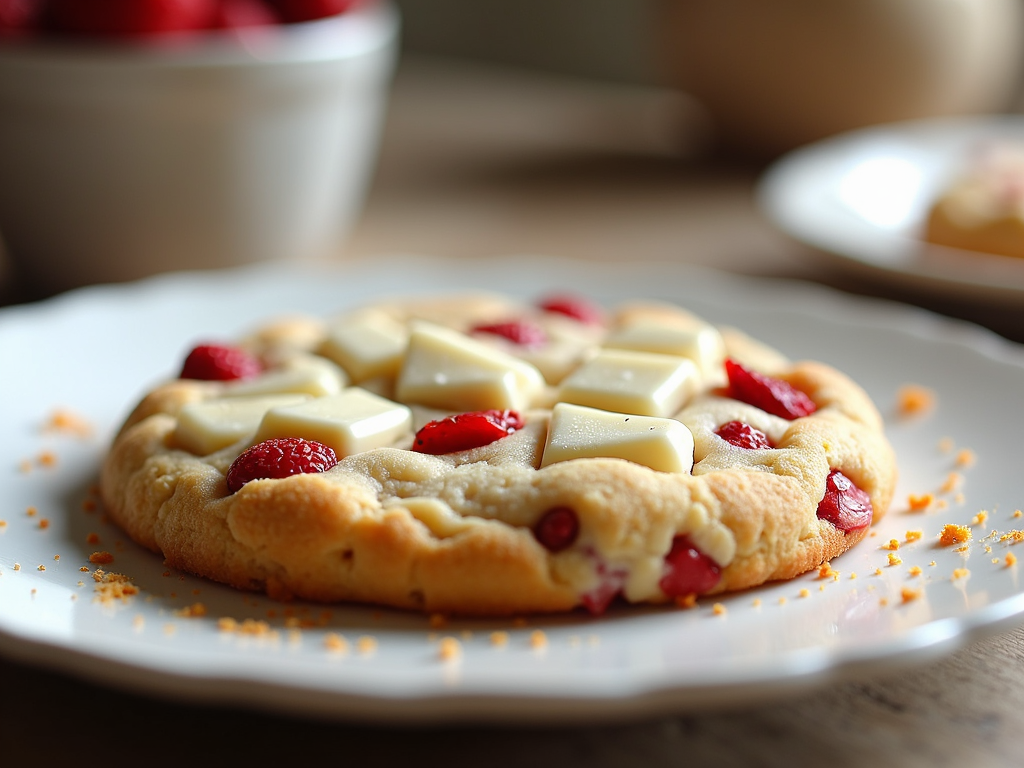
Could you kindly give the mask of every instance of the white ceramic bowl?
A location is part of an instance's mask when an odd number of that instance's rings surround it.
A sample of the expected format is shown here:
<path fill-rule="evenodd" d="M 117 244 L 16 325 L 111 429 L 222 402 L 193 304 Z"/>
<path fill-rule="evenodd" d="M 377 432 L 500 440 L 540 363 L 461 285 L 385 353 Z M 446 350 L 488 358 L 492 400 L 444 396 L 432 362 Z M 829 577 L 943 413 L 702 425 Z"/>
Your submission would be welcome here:
<path fill-rule="evenodd" d="M 108 44 L 43 40 L 0 44 L 0 233 L 15 268 L 32 283 L 51 291 L 91 283 L 128 280 L 162 271 L 226 266 L 282 259 L 322 259 L 336 253 L 361 204 L 374 161 L 390 78 L 397 54 L 398 20 L 393 5 L 376 1 L 337 17 L 313 22 L 168 39 L 157 45 Z"/>

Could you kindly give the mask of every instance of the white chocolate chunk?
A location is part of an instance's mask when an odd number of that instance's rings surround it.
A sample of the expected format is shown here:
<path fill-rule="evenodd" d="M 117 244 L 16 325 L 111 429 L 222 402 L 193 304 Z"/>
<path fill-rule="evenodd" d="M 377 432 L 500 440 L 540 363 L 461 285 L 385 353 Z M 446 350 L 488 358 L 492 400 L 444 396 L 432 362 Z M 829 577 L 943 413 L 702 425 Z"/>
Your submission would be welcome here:
<path fill-rule="evenodd" d="M 624 349 L 684 357 L 693 360 L 704 378 L 717 374 L 724 364 L 725 354 L 725 345 L 720 333 L 712 325 L 696 325 L 691 329 L 644 323 L 639 323 L 612 332 L 602 345 L 607 348 Z"/>
<path fill-rule="evenodd" d="M 225 396 L 246 396 L 287 393 L 298 393 L 318 397 L 340 393 L 348 383 L 347 374 L 334 363 L 316 355 L 300 354 L 289 358 L 279 367 L 251 379 L 231 383 L 225 392 Z"/>
<path fill-rule="evenodd" d="M 605 410 L 651 416 L 666 417 L 677 412 L 688 398 L 696 392 L 699 382 L 699 376 L 695 362 L 687 358 L 633 351 L 604 349 L 569 376 L 560 387 L 558 400 Z"/>
<path fill-rule="evenodd" d="M 412 416 L 409 408 L 354 386 L 338 394 L 312 399 L 296 405 L 271 409 L 264 415 L 254 442 L 283 437 L 297 437 L 322 443 L 334 449 L 339 458 L 390 445 L 403 435 L 411 431 Z"/>
<path fill-rule="evenodd" d="M 194 454 L 205 456 L 255 434 L 265 414 L 273 408 L 297 404 L 309 399 L 305 394 L 281 394 L 256 397 L 235 397 L 191 403 L 183 407 L 179 413 L 173 437 L 175 444 Z"/>
<path fill-rule="evenodd" d="M 418 323 L 413 326 L 404 363 L 397 382 L 396 393 L 399 400 L 445 410 L 462 412 L 491 409 L 525 409 L 543 389 L 544 379 L 536 367 L 505 352 L 450 329 L 426 323 Z"/>
<path fill-rule="evenodd" d="M 687 428 L 677 420 L 611 412 L 560 402 L 554 407 L 541 463 L 542 467 L 576 458 L 621 458 L 659 471 L 689 473 L 693 465 L 693 437 Z"/>
<path fill-rule="evenodd" d="M 361 313 L 343 319 L 331 327 L 319 351 L 324 355 L 339 364 L 357 384 L 369 379 L 379 377 L 394 377 L 399 371 L 408 341 L 408 331 L 404 326 L 382 313 Z"/>

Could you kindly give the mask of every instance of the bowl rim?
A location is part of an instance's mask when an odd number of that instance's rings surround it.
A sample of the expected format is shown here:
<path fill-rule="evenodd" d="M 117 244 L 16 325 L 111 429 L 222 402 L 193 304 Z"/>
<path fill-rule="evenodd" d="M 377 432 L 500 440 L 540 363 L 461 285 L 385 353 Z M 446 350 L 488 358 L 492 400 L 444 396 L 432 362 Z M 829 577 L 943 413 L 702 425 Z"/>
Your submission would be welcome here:
<path fill-rule="evenodd" d="M 163 35 L 157 38 L 105 40 L 59 37 L 24 37 L 0 41 L 0 70 L 122 67 L 126 65 L 156 69 L 179 70 L 261 67 L 284 64 L 305 64 L 358 58 L 390 47 L 397 40 L 400 24 L 399 13 L 392 0 L 363 0 L 350 9 L 338 15 L 312 21 L 220 31 L 214 30 Z"/>

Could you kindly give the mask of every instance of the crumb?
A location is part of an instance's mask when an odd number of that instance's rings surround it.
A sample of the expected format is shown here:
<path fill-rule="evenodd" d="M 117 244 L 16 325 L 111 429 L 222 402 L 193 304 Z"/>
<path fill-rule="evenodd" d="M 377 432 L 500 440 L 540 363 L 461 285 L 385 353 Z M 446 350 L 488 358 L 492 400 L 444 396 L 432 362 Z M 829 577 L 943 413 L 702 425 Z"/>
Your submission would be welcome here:
<path fill-rule="evenodd" d="M 1002 542 L 1008 541 L 1012 543 L 1018 543 L 1024 540 L 1024 531 L 1016 530 L 1012 530 L 1009 532 L 1001 535 L 999 540 Z"/>
<path fill-rule="evenodd" d="M 725 605 L 721 603 L 715 603 L 712 608 L 712 612 L 716 615 L 725 615 L 727 612 Z"/>
<path fill-rule="evenodd" d="M 1011 552 L 1006 554 L 1004 561 L 1007 566 L 1012 566 L 1016 564 L 1017 560 L 1015 554 Z"/>
<path fill-rule="evenodd" d="M 823 579 L 828 578 L 837 579 L 840 573 L 832 568 L 830 562 L 825 562 L 818 568 L 818 577 Z"/>
<path fill-rule="evenodd" d="M 923 530 L 908 530 L 905 534 L 905 538 L 907 542 L 912 542 L 917 541 L 922 539 L 923 535 Z"/>
<path fill-rule="evenodd" d="M 22 474 L 27 474 L 32 471 L 32 462 L 28 459 L 24 459 L 18 463 L 18 469 Z"/>
<path fill-rule="evenodd" d="M 856 572 L 851 572 L 850 576 L 848 577 L 852 580 L 857 578 L 857 576 Z"/>
<path fill-rule="evenodd" d="M 910 494 L 908 498 L 908 506 L 911 511 L 923 511 L 928 509 L 933 504 L 934 500 L 933 494 L 928 493 L 918 495 Z"/>
<path fill-rule="evenodd" d="M 983 525 L 987 519 L 989 514 L 987 510 L 980 510 L 972 519 L 972 525 Z"/>
<path fill-rule="evenodd" d="M 901 601 L 904 603 L 910 602 L 919 598 L 922 596 L 922 590 L 918 589 L 914 589 L 907 587 L 903 587 L 901 590 Z"/>
<path fill-rule="evenodd" d="M 697 603 L 697 597 L 696 593 L 690 593 L 685 595 L 676 596 L 675 603 L 678 607 L 686 609 L 695 607 Z"/>
<path fill-rule="evenodd" d="M 530 633 L 529 642 L 532 649 L 539 650 L 547 647 L 548 643 L 547 635 L 542 630 L 535 630 Z"/>
<path fill-rule="evenodd" d="M 759 598 L 755 598 L 751 604 L 755 607 L 760 607 L 762 603 L 761 599 Z"/>
<path fill-rule="evenodd" d="M 984 548 L 984 551 L 987 553 L 991 553 L 992 551 L 992 547 L 988 545 L 987 544 Z"/>
<path fill-rule="evenodd" d="M 954 501 L 958 504 L 962 504 L 965 502 L 965 498 L 963 494 L 961 493 L 957 493 L 954 497 Z"/>
<path fill-rule="evenodd" d="M 177 616 L 194 618 L 206 616 L 207 611 L 206 607 L 201 601 L 188 606 L 186 606 L 174 612 Z"/>
<path fill-rule="evenodd" d="M 88 572 L 89 570 L 89 568 L 85 566 L 81 566 L 79 569 L 80 572 Z"/>
<path fill-rule="evenodd" d="M 889 602 L 887 597 L 883 597 L 879 600 L 879 604 L 884 607 L 888 605 Z"/>
<path fill-rule="evenodd" d="M 106 551 L 95 551 L 89 557 L 89 561 L 94 564 L 108 564 L 114 561 L 114 558 L 112 554 Z"/>
<path fill-rule="evenodd" d="M 915 565 L 908 568 L 908 575 L 912 577 L 920 576 L 923 572 L 920 566 Z"/>
<path fill-rule="evenodd" d="M 955 549 L 954 551 L 958 553 L 964 553 L 969 552 L 969 546 L 965 544 L 965 545 L 962 546 Z"/>
<path fill-rule="evenodd" d="M 949 505 L 947 499 L 938 499 L 936 502 L 936 509 L 940 511 L 947 509 Z M 962 503 L 963 500 L 962 495 L 958 503 Z"/>
<path fill-rule="evenodd" d="M 434 613 L 429 616 L 429 627 L 436 629 L 442 628 L 447 625 L 448 621 L 447 617 L 443 614 L 439 613 Z"/>
<path fill-rule="evenodd" d="M 46 566 L 41 564 L 37 566 L 37 570 L 40 571 L 46 571 Z"/>
<path fill-rule="evenodd" d="M 368 655 L 374 653 L 378 647 L 378 642 L 376 638 L 372 636 L 365 635 L 360 637 L 359 637 L 356 643 L 357 651 L 361 654 Z"/>
<path fill-rule="evenodd" d="M 888 566 L 894 566 L 902 564 L 902 559 L 898 556 L 891 552 L 888 556 Z"/>
<path fill-rule="evenodd" d="M 965 526 L 953 524 L 946 524 L 941 532 L 939 542 L 941 546 L 949 546 L 953 544 L 959 544 L 968 541 L 972 538 L 972 532 Z"/>
<path fill-rule="evenodd" d="M 950 472 L 939 490 L 944 493 L 951 493 L 960 487 L 962 480 L 962 476 L 956 472 Z"/>
<path fill-rule="evenodd" d="M 1020 509 L 1016 509 L 1018 510 L 1015 510 L 1012 516 L 1015 518 L 1019 518 L 1023 515 L 1024 515 Z"/>
<path fill-rule="evenodd" d="M 128 577 L 122 574 L 110 573 L 97 569 L 93 574 L 93 578 L 96 583 L 94 589 L 97 595 L 96 599 L 102 603 L 109 604 L 117 600 L 125 602 L 139 592 L 138 587 L 134 585 Z"/>
<path fill-rule="evenodd" d="M 16 561 L 13 565 L 13 570 L 16 571 L 20 571 L 21 569 L 21 564 L 17 562 Z"/>
<path fill-rule="evenodd" d="M 965 568 L 956 568 L 952 573 L 952 579 L 957 580 L 962 579 L 968 577 L 970 573 L 969 569 Z"/>
<path fill-rule="evenodd" d="M 38 522 L 38 527 L 43 530 L 48 529 L 50 525 L 50 521 L 46 518 L 41 518 Z"/>
<path fill-rule="evenodd" d="M 100 539 L 99 535 L 94 532 L 87 534 L 86 540 L 86 544 L 87 543 L 91 545 L 95 545 L 99 543 Z"/>
<path fill-rule="evenodd" d="M 1000 558 L 996 557 L 994 558 L 992 558 L 991 561 L 993 564 L 997 564 L 1000 562 Z"/>
<path fill-rule="evenodd" d="M 950 437 L 943 437 L 938 444 L 938 448 L 940 452 L 948 454 L 954 449 L 955 445 L 954 440 Z"/>
<path fill-rule="evenodd" d="M 933 560 L 929 562 L 929 566 L 934 566 L 936 565 L 936 561 Z"/>
<path fill-rule="evenodd" d="M 955 461 L 958 466 L 965 467 L 970 467 L 975 463 L 976 459 L 974 452 L 971 449 L 965 448 L 959 451 L 956 456 Z"/>
<path fill-rule="evenodd" d="M 132 623 L 133 627 L 137 630 L 141 630 L 144 626 L 145 620 L 142 615 L 136 615 L 133 619 Z"/>
<path fill-rule="evenodd" d="M 5 520 L 0 520 L 0 528 L 2 528 L 6 527 L 7 523 Z"/>
<path fill-rule="evenodd" d="M 779 598 L 778 603 L 780 605 L 784 605 L 787 601 L 786 597 L 784 596 L 783 596 Z"/>
<path fill-rule="evenodd" d="M 895 538 L 890 540 L 887 544 L 883 545 L 881 548 L 885 550 L 890 550 L 894 551 L 900 549 L 900 542 Z"/>
<path fill-rule="evenodd" d="M 39 466 L 50 468 L 55 466 L 57 463 L 57 456 L 51 451 L 44 451 L 37 457 L 36 461 Z"/>
<path fill-rule="evenodd" d="M 237 631 L 238 622 L 234 618 L 228 617 L 221 617 L 216 624 L 219 631 L 229 633 Z"/>
<path fill-rule="evenodd" d="M 900 416 L 907 417 L 923 414 L 929 412 L 935 407 L 936 395 L 934 391 L 926 387 L 915 384 L 905 384 L 898 389 L 897 396 L 897 409 Z"/>
<path fill-rule="evenodd" d="M 507 645 L 509 637 L 508 633 L 503 631 L 495 631 L 490 634 L 489 639 L 492 646 L 499 647 L 503 647 Z"/>
<path fill-rule="evenodd" d="M 91 436 L 93 429 L 91 424 L 85 419 L 66 409 L 61 408 L 53 411 L 43 426 L 43 432 L 60 432 L 84 438 Z"/>
<path fill-rule="evenodd" d="M 810 591 L 806 588 L 802 588 L 799 593 L 799 597 L 804 598 L 808 597 L 810 595 Z"/>
<path fill-rule="evenodd" d="M 453 662 L 459 660 L 462 655 L 462 647 L 459 641 L 453 637 L 445 637 L 441 639 L 439 646 L 439 656 L 442 661 L 449 662 Z"/>
<path fill-rule="evenodd" d="M 37 515 L 38 511 L 35 506 L 29 506 L 26 510 L 25 514 L 29 517 L 33 517 L 33 516 Z"/>
<path fill-rule="evenodd" d="M 53 558 L 55 562 L 60 560 L 60 556 L 59 554 L 55 554 Z"/>
<path fill-rule="evenodd" d="M 880 576 L 884 573 L 883 572 L 881 568 L 876 568 L 874 575 L 879 576 Z"/>

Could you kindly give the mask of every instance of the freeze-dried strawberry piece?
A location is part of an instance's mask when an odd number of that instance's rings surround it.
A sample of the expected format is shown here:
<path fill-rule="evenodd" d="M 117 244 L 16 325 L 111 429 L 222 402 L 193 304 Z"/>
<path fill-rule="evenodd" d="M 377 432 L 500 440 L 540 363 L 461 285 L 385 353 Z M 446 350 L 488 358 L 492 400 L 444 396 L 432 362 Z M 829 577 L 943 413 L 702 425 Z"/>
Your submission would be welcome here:
<path fill-rule="evenodd" d="M 746 449 L 765 449 L 774 447 L 766 434 L 746 423 L 734 420 L 723 424 L 714 433 L 732 445 Z"/>
<path fill-rule="evenodd" d="M 356 4 L 356 0 L 271 0 L 285 22 L 291 23 L 315 20 L 341 14 Z"/>
<path fill-rule="evenodd" d="M 552 552 L 558 552 L 567 548 L 576 540 L 579 532 L 579 523 L 577 515 L 570 507 L 556 507 L 544 513 L 533 529 L 533 533 L 538 542 L 548 550 Z"/>
<path fill-rule="evenodd" d="M 204 29 L 208 27 L 216 9 L 217 0 L 50 0 L 47 17 L 54 29 L 73 34 L 120 37 L 139 36 Z"/>
<path fill-rule="evenodd" d="M 717 585 L 720 579 L 721 569 L 717 563 L 694 546 L 687 535 L 679 535 L 674 537 L 671 548 L 665 559 L 665 572 L 658 584 L 663 592 L 670 597 L 681 597 L 693 594 L 699 595 L 707 592 Z"/>
<path fill-rule="evenodd" d="M 524 421 L 517 412 L 508 410 L 489 410 L 460 414 L 429 422 L 417 432 L 412 449 L 417 452 L 438 455 L 471 449 L 492 443 L 522 428 Z"/>
<path fill-rule="evenodd" d="M 593 616 L 599 616 L 605 613 L 612 602 L 620 593 L 626 581 L 627 571 L 617 568 L 611 568 L 603 561 L 599 559 L 596 564 L 596 570 L 599 580 L 597 586 L 581 596 L 581 602 L 585 609 Z"/>
<path fill-rule="evenodd" d="M 259 375 L 262 371 L 262 366 L 259 360 L 243 350 L 234 347 L 212 344 L 202 344 L 193 348 L 186 358 L 180 375 L 181 379 L 211 380 L 224 381 L 246 379 Z"/>
<path fill-rule="evenodd" d="M 548 342 L 547 335 L 541 327 L 527 320 L 514 320 L 500 323 L 475 325 L 472 329 L 472 333 L 480 333 L 500 336 L 518 345 L 529 348 L 543 346 Z"/>
<path fill-rule="evenodd" d="M 298 474 L 326 472 L 337 464 L 337 456 L 333 449 L 318 442 L 299 438 L 274 438 L 254 445 L 241 454 L 231 465 L 227 474 L 227 485 L 230 492 L 235 493 L 248 482 L 259 479 L 279 479 Z"/>
<path fill-rule="evenodd" d="M 545 311 L 564 315 L 588 324 L 599 325 L 604 323 L 604 311 L 594 303 L 581 297 L 565 294 L 560 294 L 547 297 L 536 304 L 539 308 Z"/>
<path fill-rule="evenodd" d="M 771 414 L 790 420 L 809 415 L 816 411 L 817 406 L 805 393 L 783 380 L 749 370 L 731 359 L 726 359 L 725 366 L 729 382 L 729 394 L 732 398 L 757 407 Z"/>
<path fill-rule="evenodd" d="M 825 494 L 817 509 L 817 517 L 827 521 L 845 533 L 862 529 L 870 525 L 872 521 L 873 509 L 869 495 L 857 486 L 839 470 L 832 470 L 826 478 Z"/>

